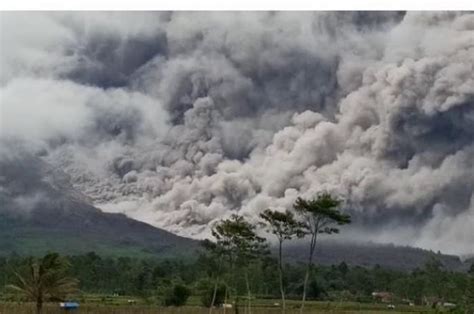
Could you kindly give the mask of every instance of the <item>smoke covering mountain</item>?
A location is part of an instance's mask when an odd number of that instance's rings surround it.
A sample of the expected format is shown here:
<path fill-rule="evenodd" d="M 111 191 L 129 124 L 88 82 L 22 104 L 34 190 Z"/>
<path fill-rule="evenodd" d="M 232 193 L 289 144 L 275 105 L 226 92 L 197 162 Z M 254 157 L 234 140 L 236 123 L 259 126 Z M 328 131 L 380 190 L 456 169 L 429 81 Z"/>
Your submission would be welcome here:
<path fill-rule="evenodd" d="M 73 186 L 104 211 L 118 212 L 179 234 L 200 237 L 208 236 L 208 225 L 236 211 L 254 220 L 265 208 L 289 209 L 297 196 L 310 197 L 323 190 L 338 194 L 346 200 L 345 207 L 353 216 L 355 222 L 340 236 L 353 240 L 383 242 L 417 246 L 459 254 L 474 254 L 474 42 L 474 14 L 450 12 L 291 12 L 231 12 L 35 13 L 8 13 L 0 14 L 1 159 L 15 160 L 24 167 L 34 167 L 22 154 L 33 154 L 52 167 L 67 173 Z M 24 199 L 32 202 L 41 196 L 24 195 Z"/>

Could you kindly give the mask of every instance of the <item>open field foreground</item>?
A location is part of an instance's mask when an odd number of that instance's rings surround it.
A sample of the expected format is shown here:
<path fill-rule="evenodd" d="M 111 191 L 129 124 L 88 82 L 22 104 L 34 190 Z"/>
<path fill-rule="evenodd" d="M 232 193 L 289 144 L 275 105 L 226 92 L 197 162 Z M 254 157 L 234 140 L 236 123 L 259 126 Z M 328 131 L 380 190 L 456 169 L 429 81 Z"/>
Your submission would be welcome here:
<path fill-rule="evenodd" d="M 190 304 L 182 307 L 165 307 L 153 305 L 143 305 L 139 304 L 135 305 L 121 304 L 81 304 L 80 309 L 68 313 L 121 314 L 149 314 L 153 313 L 174 314 L 182 314 L 186 313 L 195 314 L 205 314 L 209 313 L 209 309 L 203 307 Z M 305 313 L 333 313 L 337 314 L 368 313 L 374 314 L 383 313 L 436 313 L 432 309 L 425 307 L 413 307 L 401 305 L 397 306 L 395 310 L 387 309 L 385 304 L 370 304 L 345 302 L 341 303 L 333 302 L 323 302 L 313 301 L 306 304 Z M 0 303 L 0 314 L 34 314 L 34 304 L 30 303 L 11 303 Z M 278 306 L 273 305 L 276 300 L 258 300 L 252 307 L 252 314 L 276 314 L 282 312 Z M 48 314 L 65 313 L 65 311 L 59 308 L 58 303 L 49 303 L 45 305 L 43 313 Z M 299 307 L 298 302 L 289 300 L 286 313 L 291 314 L 299 313 Z M 213 313 L 219 314 L 226 313 L 234 313 L 234 308 L 224 309 L 213 309 Z M 245 309 L 242 305 L 239 309 L 239 313 L 246 313 Z"/>

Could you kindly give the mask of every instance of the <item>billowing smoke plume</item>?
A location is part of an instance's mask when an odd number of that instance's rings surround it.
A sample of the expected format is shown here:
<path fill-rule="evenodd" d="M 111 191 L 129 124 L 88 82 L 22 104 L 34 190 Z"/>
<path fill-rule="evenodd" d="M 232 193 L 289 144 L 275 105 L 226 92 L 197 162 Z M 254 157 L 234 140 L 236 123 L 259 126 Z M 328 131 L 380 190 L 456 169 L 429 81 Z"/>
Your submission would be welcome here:
<path fill-rule="evenodd" d="M 345 234 L 362 240 L 394 242 L 463 254 L 474 254 L 474 59 L 474 14 L 449 12 L 421 13 L 342 12 L 338 13 L 170 13 L 5 13 L 1 15 L 1 131 L 3 139 L 15 140 L 53 166 L 64 170 L 71 178 L 72 184 L 103 210 L 123 212 L 130 216 L 184 235 L 205 236 L 210 223 L 233 212 L 239 212 L 251 218 L 266 208 L 289 208 L 297 196 L 310 197 L 323 190 L 338 194 L 346 200 L 345 206 L 353 215 L 355 222 Z"/>

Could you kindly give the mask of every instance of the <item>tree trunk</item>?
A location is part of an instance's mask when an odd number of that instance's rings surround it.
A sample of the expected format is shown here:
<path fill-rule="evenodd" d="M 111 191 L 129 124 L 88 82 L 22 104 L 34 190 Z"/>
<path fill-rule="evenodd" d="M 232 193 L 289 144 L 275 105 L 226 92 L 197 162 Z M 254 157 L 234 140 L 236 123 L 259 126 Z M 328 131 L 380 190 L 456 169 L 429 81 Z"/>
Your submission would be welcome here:
<path fill-rule="evenodd" d="M 237 282 L 236 277 L 235 265 L 234 261 L 231 260 L 231 266 L 230 264 L 231 272 L 231 276 L 233 283 L 233 284 L 235 291 L 234 304 L 235 302 L 234 312 L 235 314 L 239 314 L 239 309 L 238 307 L 239 299 L 236 282 Z"/>
<path fill-rule="evenodd" d="M 234 312 L 235 314 L 239 314 L 239 306 L 238 308 L 239 304 L 239 296 L 237 295 L 235 299 L 235 308 Z"/>
<path fill-rule="evenodd" d="M 218 281 L 217 276 L 215 282 L 214 286 L 213 293 L 210 306 L 209 310 L 209 314 L 212 314 L 212 312 L 215 302 L 217 291 Z"/>
<path fill-rule="evenodd" d="M 212 314 L 213 306 L 214 308 L 216 298 L 218 285 L 219 277 L 219 272 L 221 267 L 222 259 L 219 259 L 218 267 L 216 276 L 214 286 L 213 294 L 210 306 L 209 313 L 210 314 Z"/>
<path fill-rule="evenodd" d="M 224 301 L 223 310 L 223 314 L 227 313 L 226 312 L 227 299 L 228 287 L 226 283 L 225 286 Z"/>
<path fill-rule="evenodd" d="M 41 314 L 42 312 L 42 307 L 43 303 L 41 298 L 39 297 L 36 302 L 36 314 Z"/>
<path fill-rule="evenodd" d="M 247 291 L 247 299 L 248 297 L 247 306 L 247 313 L 250 314 L 251 314 L 251 294 L 249 281 L 248 274 L 248 270 L 247 268 L 245 272 L 245 276 Z"/>
<path fill-rule="evenodd" d="M 302 302 L 300 309 L 300 314 L 304 313 L 303 312 L 306 299 L 307 289 L 308 282 L 310 273 L 311 273 L 313 261 L 313 256 L 315 248 L 317 236 L 317 230 L 316 228 L 316 232 L 313 233 L 311 239 L 310 247 L 310 251 L 308 263 L 304 281 Z"/>
<path fill-rule="evenodd" d="M 279 243 L 279 274 L 280 288 L 282 303 L 282 314 L 286 313 L 285 312 L 285 294 L 283 284 L 283 275 L 282 256 L 282 241 L 280 238 Z"/>

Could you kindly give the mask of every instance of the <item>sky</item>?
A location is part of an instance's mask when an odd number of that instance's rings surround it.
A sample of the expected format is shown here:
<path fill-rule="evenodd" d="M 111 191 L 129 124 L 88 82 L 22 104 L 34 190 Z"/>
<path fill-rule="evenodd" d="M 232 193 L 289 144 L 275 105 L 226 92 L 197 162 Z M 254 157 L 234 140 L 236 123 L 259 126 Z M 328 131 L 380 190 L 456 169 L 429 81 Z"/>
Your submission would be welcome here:
<path fill-rule="evenodd" d="M 433 12 L 8 12 L 0 13 L 0 139 L 2 146 L 0 157 L 25 162 L 19 155 L 32 154 L 68 175 L 73 186 L 84 194 L 91 203 L 104 211 L 119 212 L 181 235 L 199 238 L 206 237 L 213 222 L 235 212 L 255 221 L 265 208 L 290 209 L 297 196 L 310 198 L 325 190 L 344 199 L 343 210 L 351 214 L 354 222 L 339 235 L 343 239 L 411 245 L 456 254 L 474 253 L 474 88 L 474 13 L 437 11 Z"/>

